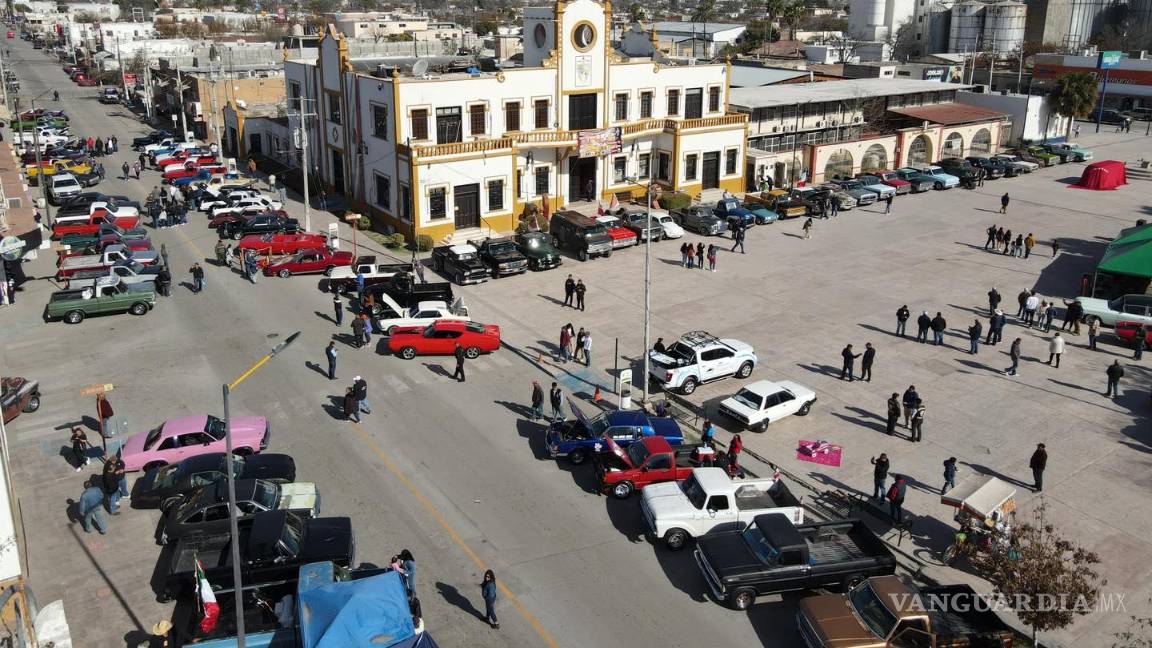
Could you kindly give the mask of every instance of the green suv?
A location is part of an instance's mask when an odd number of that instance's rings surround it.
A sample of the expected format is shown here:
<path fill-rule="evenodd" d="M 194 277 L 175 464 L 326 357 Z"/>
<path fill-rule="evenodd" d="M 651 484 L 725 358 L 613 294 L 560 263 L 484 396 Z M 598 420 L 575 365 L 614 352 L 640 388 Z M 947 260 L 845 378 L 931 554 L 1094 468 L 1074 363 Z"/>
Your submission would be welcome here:
<path fill-rule="evenodd" d="M 100 281 L 80 289 L 60 291 L 52 294 L 44 315 L 47 321 L 61 319 L 68 324 L 78 324 L 90 315 L 128 312 L 134 315 L 144 315 L 154 306 L 156 299 L 153 282 L 130 285 L 118 281 Z"/>

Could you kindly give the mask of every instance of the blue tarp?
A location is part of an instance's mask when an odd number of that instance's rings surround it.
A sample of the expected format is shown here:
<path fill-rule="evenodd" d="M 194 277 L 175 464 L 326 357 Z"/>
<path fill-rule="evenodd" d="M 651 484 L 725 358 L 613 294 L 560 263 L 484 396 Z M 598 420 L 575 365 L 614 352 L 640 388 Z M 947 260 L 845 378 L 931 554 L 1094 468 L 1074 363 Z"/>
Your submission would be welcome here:
<path fill-rule="evenodd" d="M 414 629 L 404 586 L 398 572 L 388 572 L 360 580 L 333 582 L 319 574 L 309 575 L 305 573 L 311 565 L 302 568 L 299 597 L 301 648 L 346 648 L 357 647 L 388 648 L 405 642 L 409 647 L 422 643 L 405 641 L 414 638 Z M 309 581 L 316 584 L 309 588 Z"/>

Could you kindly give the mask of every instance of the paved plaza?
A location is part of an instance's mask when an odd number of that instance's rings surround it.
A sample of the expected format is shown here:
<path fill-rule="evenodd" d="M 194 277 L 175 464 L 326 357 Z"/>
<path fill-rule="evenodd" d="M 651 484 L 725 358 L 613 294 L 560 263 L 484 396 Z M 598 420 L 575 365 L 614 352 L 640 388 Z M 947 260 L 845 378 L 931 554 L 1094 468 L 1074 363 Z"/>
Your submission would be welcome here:
<path fill-rule="evenodd" d="M 154 232 L 173 258 L 174 292 L 147 315 L 92 318 L 77 326 L 42 322 L 42 306 L 56 287 L 51 253 L 28 264 L 29 281 L 14 307 L 4 307 L 0 351 L 5 374 L 39 379 L 45 405 L 7 425 L 32 587 L 40 604 L 63 598 L 77 647 L 129 646 L 173 608 L 156 602 L 158 512 L 130 509 L 109 519 L 108 536 L 86 535 L 69 516 L 89 471 L 77 474 L 66 458 L 70 425 L 92 425 L 95 407 L 79 390 L 94 383 L 115 383 L 110 399 L 135 433 L 180 415 L 221 412 L 221 388 L 288 334 L 303 332 L 294 346 L 236 389 L 232 413 L 267 415 L 274 431 L 269 451 L 293 454 L 300 479 L 319 484 L 325 515 L 352 516 L 359 561 L 383 565 L 403 548 L 411 549 L 419 566 L 417 585 L 428 629 L 442 646 L 608 646 L 625 637 L 638 646 L 798 645 L 793 618 L 797 596 L 768 597 L 744 614 L 712 602 L 690 554 L 659 550 L 644 538 L 637 500 L 619 501 L 595 494 L 592 471 L 547 458 L 542 426 L 525 420 L 532 380 L 556 381 L 590 410 L 596 389 L 610 399 L 615 367 L 639 367 L 643 353 L 643 247 L 585 263 L 567 257 L 559 269 L 459 289 L 474 319 L 502 326 L 504 349 L 469 364 L 466 384 L 451 381 L 452 358 L 401 359 L 347 345 L 350 328 L 336 329 L 321 277 L 260 278 L 255 285 L 210 262 L 204 294 L 189 291 L 191 263 L 211 258 L 216 236 L 194 212 L 188 226 Z M 870 457 L 886 451 L 896 472 L 911 477 L 906 509 L 914 518 L 913 535 L 894 547 L 904 567 L 940 582 L 976 581 L 940 564 L 939 555 L 952 539 L 951 509 L 939 503 L 943 459 L 958 457 L 960 476 L 995 475 L 1017 485 L 1022 516 L 1046 501 L 1050 519 L 1065 535 L 1100 553 L 1107 591 L 1125 594 L 1126 612 L 1097 613 L 1045 638 L 1050 646 L 1108 646 L 1134 615 L 1152 615 L 1152 519 L 1145 506 L 1152 492 L 1149 358 L 1139 364 L 1106 332 L 1097 352 L 1086 350 L 1086 335 L 1071 337 L 1059 369 L 1046 364 L 1049 336 L 1016 326 L 1015 295 L 1025 288 L 1058 300 L 1072 297 L 1111 237 L 1152 212 L 1152 176 L 1135 172 L 1119 192 L 1089 192 L 1066 188 L 1083 167 L 1072 163 L 977 187 L 899 197 L 888 215 L 877 205 L 817 221 L 810 240 L 803 240 L 799 218 L 749 230 L 746 254 L 722 252 L 716 273 L 681 268 L 678 240 L 652 247 L 652 341 L 700 329 L 753 344 L 760 362 L 751 379 L 792 379 L 817 391 L 813 411 L 743 435 L 746 447 L 802 481 L 796 488 L 871 490 Z M 117 135 L 123 143 L 146 130 L 118 107 L 100 106 L 85 88 L 65 88 L 75 134 Z M 915 384 L 927 407 L 923 444 L 883 434 L 885 400 Z M 903 304 L 947 319 L 946 346 L 935 347 L 894 336 L 896 310 Z M 977 318 L 987 328 L 986 292 L 996 285 L 1010 319 L 1003 343 L 969 356 L 966 329 Z M 1149 138 L 1085 129 L 1081 142 L 1101 160 L 1145 157 Z M 984 230 L 994 223 L 1041 240 L 1029 260 L 984 252 Z M 554 361 L 560 326 L 591 328 L 594 345 L 590 367 Z M 339 397 L 357 373 L 368 379 L 374 412 L 358 426 L 338 419 Z M 878 349 L 872 382 L 839 381 L 840 349 L 870 342 Z M 62 83 L 60 68 L 19 42 L 29 93 Z M 501 630 L 490 630 L 479 618 L 481 573 L 492 568 L 501 582 Z M 797 441 L 820 439 L 843 446 L 843 466 L 832 468 L 795 460 Z M 703 386 L 689 400 L 709 413 L 741 383 L 729 380 Z M 1050 453 L 1043 497 L 1032 493 L 1028 458 L 1039 441 Z M 139 183 L 110 178 L 98 189 L 141 199 L 159 180 L 150 170 Z M 569 272 L 588 284 L 586 312 L 563 308 L 563 281 Z M 1104 398 L 1105 368 L 1116 358 L 1126 366 L 1119 399 Z M 340 352 L 336 382 L 322 375 L 323 349 L 335 334 Z M 1008 343 L 1018 335 L 1024 342 L 1020 375 L 1005 377 Z M 103 161 L 110 172 L 134 154 L 126 150 Z M 313 211 L 313 230 L 323 230 L 333 217 Z M 1002 193 L 1012 196 L 1007 215 L 998 214 Z M 342 247 L 352 249 L 351 232 L 342 224 Z M 1062 247 L 1054 259 L 1047 243 L 1055 238 Z M 303 207 L 295 201 L 288 210 L 302 219 Z M 749 457 L 752 471 L 768 469 Z"/>

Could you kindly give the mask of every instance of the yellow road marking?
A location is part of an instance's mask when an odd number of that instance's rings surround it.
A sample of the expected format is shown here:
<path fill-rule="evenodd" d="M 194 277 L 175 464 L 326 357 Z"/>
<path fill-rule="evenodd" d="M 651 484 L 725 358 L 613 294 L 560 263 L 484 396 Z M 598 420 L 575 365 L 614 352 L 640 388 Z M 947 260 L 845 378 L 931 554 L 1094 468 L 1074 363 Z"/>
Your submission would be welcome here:
<path fill-rule="evenodd" d="M 448 523 L 422 492 L 395 466 L 366 432 L 359 423 L 352 423 L 353 427 L 364 443 L 380 460 L 391 474 L 398 480 L 432 517 L 436 522 L 482 572 L 488 569 L 486 564 Z M 497 579 L 497 587 L 514 608 L 532 627 L 548 646 L 558 648 L 558 644 L 541 624 L 525 607 L 512 591 L 505 586 L 502 580 Z"/>

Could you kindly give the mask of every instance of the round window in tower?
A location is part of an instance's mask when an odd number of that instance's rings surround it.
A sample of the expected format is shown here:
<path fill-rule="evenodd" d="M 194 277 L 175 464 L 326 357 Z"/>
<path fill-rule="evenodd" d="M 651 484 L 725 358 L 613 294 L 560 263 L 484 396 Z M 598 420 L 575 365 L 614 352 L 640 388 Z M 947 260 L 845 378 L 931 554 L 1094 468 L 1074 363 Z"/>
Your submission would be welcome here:
<path fill-rule="evenodd" d="M 547 32 L 545 26 L 542 24 L 537 24 L 534 30 L 533 36 L 536 47 L 543 48 L 545 45 L 547 37 Z"/>
<path fill-rule="evenodd" d="M 578 51 L 588 51 L 593 45 L 595 41 L 596 35 L 595 29 L 590 22 L 580 22 L 574 29 L 572 33 L 573 44 Z"/>

